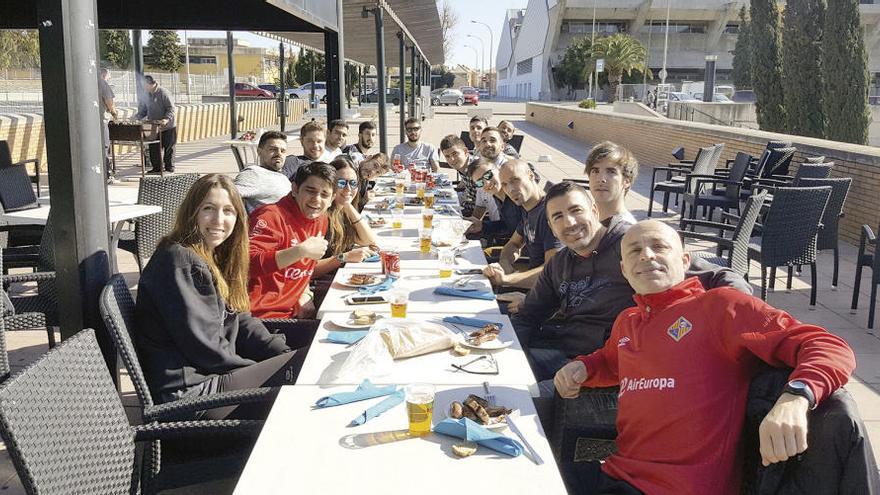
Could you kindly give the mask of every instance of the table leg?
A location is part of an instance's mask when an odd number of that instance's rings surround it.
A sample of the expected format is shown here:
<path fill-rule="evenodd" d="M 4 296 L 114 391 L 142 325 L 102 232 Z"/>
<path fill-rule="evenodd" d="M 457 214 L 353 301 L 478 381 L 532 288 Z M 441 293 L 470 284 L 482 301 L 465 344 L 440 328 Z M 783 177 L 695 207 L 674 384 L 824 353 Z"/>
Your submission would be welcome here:
<path fill-rule="evenodd" d="M 117 248 L 122 229 L 126 221 L 120 221 L 111 225 L 111 236 L 109 242 L 110 259 L 112 274 L 118 273 L 118 269 Z"/>

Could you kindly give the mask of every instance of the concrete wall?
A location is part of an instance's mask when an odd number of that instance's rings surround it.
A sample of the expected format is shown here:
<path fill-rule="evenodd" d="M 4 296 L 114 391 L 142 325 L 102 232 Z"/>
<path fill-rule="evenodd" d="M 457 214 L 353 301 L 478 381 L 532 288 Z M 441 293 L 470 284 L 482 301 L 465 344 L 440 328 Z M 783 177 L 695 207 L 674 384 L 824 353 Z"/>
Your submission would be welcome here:
<path fill-rule="evenodd" d="M 758 128 L 754 104 L 748 103 L 685 102 L 674 102 L 670 101 L 667 116 L 671 119 L 748 128 L 753 129 Z"/>
<path fill-rule="evenodd" d="M 854 178 L 845 207 L 845 216 L 841 220 L 841 239 L 853 244 L 858 244 L 861 224 L 867 224 L 876 227 L 880 221 L 880 211 L 877 207 L 877 199 L 880 195 L 880 148 L 847 144 L 838 142 L 707 124 L 619 114 L 539 103 L 527 103 L 526 120 L 561 134 L 585 142 L 585 148 L 601 140 L 612 140 L 630 149 L 643 167 L 667 163 L 672 160 L 670 153 L 675 146 L 685 146 L 687 158 L 692 159 L 698 147 L 718 143 L 726 143 L 721 160 L 733 159 L 738 150 L 758 157 L 768 140 L 781 139 L 792 141 L 798 150 L 792 163 L 801 163 L 806 156 L 823 155 L 835 163 L 833 177 L 850 177 Z M 567 128 L 568 122 L 574 122 L 574 129 Z"/>
<path fill-rule="evenodd" d="M 663 115 L 656 112 L 642 103 L 636 102 L 622 101 L 618 100 L 613 103 L 613 110 L 615 113 L 624 114 L 637 115 L 656 118 L 663 118 Z"/>
<path fill-rule="evenodd" d="M 34 158 L 40 158 L 42 170 L 47 171 L 47 159 L 42 115 L 30 114 L 0 114 L 0 140 L 9 141 L 13 162 Z M 178 142 L 192 141 L 229 134 L 229 103 L 209 103 L 207 104 L 178 105 L 176 116 L 178 131 Z M 275 100 L 237 102 L 238 117 L 245 119 L 238 125 L 241 131 L 263 127 L 270 127 L 278 124 Z M 306 112 L 305 100 L 291 99 L 289 103 L 289 122 L 297 122 Z M 135 108 L 119 108 L 120 118 L 132 117 L 136 112 Z M 129 152 L 129 147 L 118 147 L 116 151 Z"/>

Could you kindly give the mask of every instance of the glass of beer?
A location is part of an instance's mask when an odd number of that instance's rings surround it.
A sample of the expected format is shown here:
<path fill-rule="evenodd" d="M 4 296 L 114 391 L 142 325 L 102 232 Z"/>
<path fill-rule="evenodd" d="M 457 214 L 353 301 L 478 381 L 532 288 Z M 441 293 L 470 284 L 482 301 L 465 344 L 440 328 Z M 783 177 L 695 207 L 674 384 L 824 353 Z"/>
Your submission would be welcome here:
<path fill-rule="evenodd" d="M 430 253 L 431 249 L 432 233 L 432 228 L 419 228 L 420 252 L 426 254 Z"/>
<path fill-rule="evenodd" d="M 424 204 L 426 208 L 432 209 L 434 205 L 435 197 L 435 192 L 432 190 L 426 190 L 424 194 Z"/>
<path fill-rule="evenodd" d="M 406 318 L 407 305 L 409 296 L 409 291 L 402 288 L 396 288 L 389 292 L 388 298 L 391 308 L 391 314 L 392 318 Z"/>
<path fill-rule="evenodd" d="M 416 436 L 421 436 L 429 434 L 431 430 L 435 393 L 435 388 L 432 384 L 422 383 L 414 383 L 405 387 L 405 394 L 407 409 L 409 428 L 409 434 Z"/>
<path fill-rule="evenodd" d="M 392 229 L 402 229 L 402 211 L 395 208 L 392 212 Z"/>
<path fill-rule="evenodd" d="M 423 182 L 416 182 L 415 185 L 417 198 L 422 199 L 424 199 L 425 195 L 425 183 Z"/>
<path fill-rule="evenodd" d="M 433 228 L 433 219 L 434 213 L 433 209 L 429 208 L 422 209 L 423 228 Z"/>
<path fill-rule="evenodd" d="M 439 274 L 440 278 L 449 278 L 452 274 L 455 261 L 455 257 L 453 248 L 447 247 L 438 247 L 438 258 L 440 265 Z"/>
<path fill-rule="evenodd" d="M 395 179 L 395 193 L 398 195 L 402 195 L 405 193 L 406 183 L 404 178 L 400 177 L 399 177 Z"/>

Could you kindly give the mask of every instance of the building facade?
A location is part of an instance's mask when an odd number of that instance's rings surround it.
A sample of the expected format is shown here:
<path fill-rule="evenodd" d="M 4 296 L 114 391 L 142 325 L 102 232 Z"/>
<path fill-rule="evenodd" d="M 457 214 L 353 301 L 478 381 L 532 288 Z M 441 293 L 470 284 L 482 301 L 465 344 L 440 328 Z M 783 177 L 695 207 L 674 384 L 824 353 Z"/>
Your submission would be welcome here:
<path fill-rule="evenodd" d="M 571 98 L 570 88 L 556 86 L 553 76 L 553 68 L 560 64 L 566 49 L 574 39 L 591 36 L 595 11 L 596 36 L 624 33 L 634 36 L 648 49 L 648 65 L 655 77 L 653 84 L 659 83 L 659 73 L 663 65 L 666 26 L 667 2 L 662 0 L 529 0 L 526 8 L 508 10 L 504 23 L 496 56 L 497 92 L 500 97 L 534 100 L 550 100 Z M 748 0 L 670 0 L 668 46 L 666 56 L 667 82 L 703 81 L 706 55 L 717 56 L 716 79 L 717 84 L 729 82 L 739 23 L 739 10 L 744 6 L 748 9 Z M 880 71 L 880 0 L 860 0 L 862 23 L 865 27 L 865 41 L 869 56 L 869 69 L 874 75 Z"/>

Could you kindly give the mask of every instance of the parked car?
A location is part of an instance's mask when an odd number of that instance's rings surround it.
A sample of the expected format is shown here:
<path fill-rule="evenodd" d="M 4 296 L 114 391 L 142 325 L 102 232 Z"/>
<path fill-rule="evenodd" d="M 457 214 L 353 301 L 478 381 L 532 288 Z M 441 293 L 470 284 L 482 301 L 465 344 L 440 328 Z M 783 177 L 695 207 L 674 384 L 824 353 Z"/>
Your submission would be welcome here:
<path fill-rule="evenodd" d="M 248 83 L 235 83 L 235 97 L 250 97 L 271 98 L 273 97 L 273 93 Z"/>
<path fill-rule="evenodd" d="M 687 93 L 681 92 L 669 92 L 669 101 L 697 101 L 695 97 Z"/>
<path fill-rule="evenodd" d="M 479 94 L 477 89 L 473 88 L 469 88 L 461 91 L 464 97 L 464 102 L 469 103 L 475 105 L 479 105 Z"/>
<path fill-rule="evenodd" d="M 733 101 L 739 103 L 756 103 L 756 96 L 753 90 L 737 90 L 734 94 L 732 98 Z"/>
<path fill-rule="evenodd" d="M 399 90 L 396 88 L 386 88 L 386 102 L 395 105 L 399 105 L 400 103 Z M 379 95 L 378 90 L 374 90 L 367 93 L 363 96 L 363 102 L 368 103 L 378 103 Z"/>
<path fill-rule="evenodd" d="M 713 102 L 732 102 L 732 100 L 726 96 L 722 94 L 713 94 Z M 696 93 L 692 96 L 698 101 L 703 101 L 703 93 Z"/>
<path fill-rule="evenodd" d="M 443 88 L 432 91 L 431 96 L 431 101 L 432 105 L 437 106 L 449 105 L 453 104 L 457 106 L 461 106 L 465 103 L 465 98 L 462 92 L 456 89 L 448 88 Z"/>
<path fill-rule="evenodd" d="M 480 99 L 488 99 L 490 96 L 490 91 L 487 89 L 479 89 L 478 92 Z"/>
<path fill-rule="evenodd" d="M 308 99 L 311 97 L 312 87 L 312 83 L 306 83 L 288 93 L 291 98 L 297 98 Z M 322 102 L 326 102 L 326 82 L 316 82 L 314 83 L 315 87 L 315 99 L 319 100 Z"/>
<path fill-rule="evenodd" d="M 259 84 L 258 87 L 272 93 L 273 97 L 277 97 L 278 93 L 280 92 L 280 88 L 274 84 Z M 292 93 L 296 88 L 287 87 L 285 90 L 289 97 Z"/>

